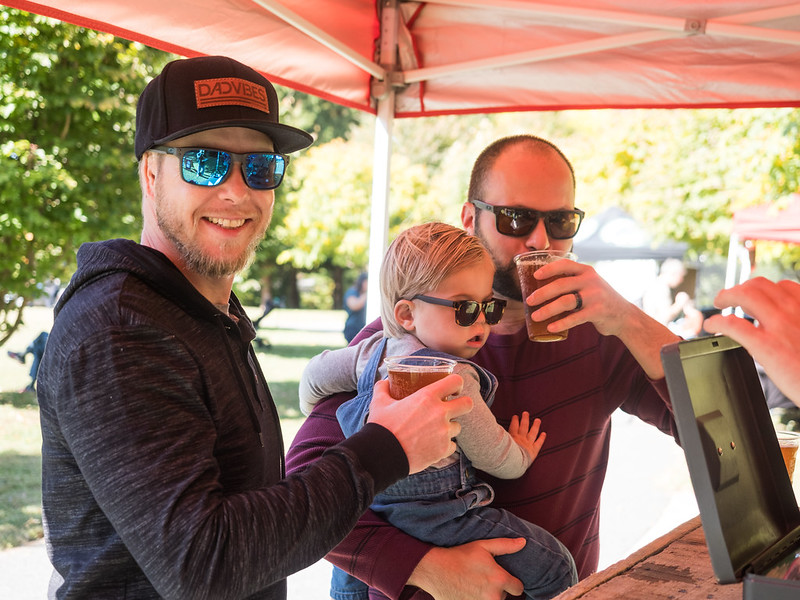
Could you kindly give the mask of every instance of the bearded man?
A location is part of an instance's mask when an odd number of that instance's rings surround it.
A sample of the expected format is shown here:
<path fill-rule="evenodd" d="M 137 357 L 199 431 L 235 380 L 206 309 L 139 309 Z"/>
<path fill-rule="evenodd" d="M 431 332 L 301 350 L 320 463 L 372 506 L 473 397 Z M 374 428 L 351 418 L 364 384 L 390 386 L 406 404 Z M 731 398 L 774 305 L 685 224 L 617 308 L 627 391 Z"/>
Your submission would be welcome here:
<path fill-rule="evenodd" d="M 471 410 L 471 400 L 440 401 L 461 389 L 461 378 L 454 374 L 399 403 L 392 401 L 385 381 L 375 388 L 378 402 L 362 432 L 335 447 L 305 472 L 286 478 L 279 417 L 251 343 L 256 331 L 232 290 L 234 276 L 247 265 L 269 225 L 277 189 L 287 168 L 287 153 L 303 149 L 313 141 L 308 133 L 280 123 L 275 88 L 255 70 L 223 56 L 172 61 L 144 90 L 138 102 L 135 148 L 142 191 L 143 227 L 140 244 L 125 239 L 84 244 L 78 251 L 78 269 L 60 300 L 40 371 L 39 399 L 42 428 L 43 514 L 48 551 L 54 567 L 49 598 L 204 599 L 285 599 L 287 576 L 315 562 L 346 534 L 378 491 L 452 453 L 459 426 L 450 420 Z"/>

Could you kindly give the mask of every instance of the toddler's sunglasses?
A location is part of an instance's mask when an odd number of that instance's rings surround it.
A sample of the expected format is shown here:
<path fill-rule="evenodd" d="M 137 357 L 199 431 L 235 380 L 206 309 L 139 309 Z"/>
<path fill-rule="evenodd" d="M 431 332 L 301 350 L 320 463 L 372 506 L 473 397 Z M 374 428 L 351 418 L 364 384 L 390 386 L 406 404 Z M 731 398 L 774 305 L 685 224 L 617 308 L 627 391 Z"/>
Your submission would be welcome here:
<path fill-rule="evenodd" d="M 268 190 L 277 188 L 282 181 L 288 161 L 288 157 L 275 152 L 260 152 L 240 154 L 209 148 L 182 148 L 160 145 L 156 145 L 149 150 L 179 157 L 182 177 L 185 182 L 200 186 L 212 187 L 222 184 L 230 173 L 232 165 L 236 162 L 240 163 L 245 182 L 250 188 L 258 190 Z"/>
<path fill-rule="evenodd" d="M 580 209 L 568 210 L 538 211 L 528 209 L 494 206 L 473 198 L 470 202 L 477 208 L 495 213 L 497 231 L 504 235 L 516 237 L 528 236 L 542 218 L 543 218 L 548 236 L 554 239 L 570 239 L 576 235 L 585 213 Z"/>
<path fill-rule="evenodd" d="M 498 323 L 502 317 L 506 304 L 505 300 L 493 298 L 484 302 L 480 302 L 469 300 L 452 301 L 423 295 L 415 295 L 412 300 L 421 300 L 427 303 L 451 307 L 455 309 L 455 321 L 460 326 L 466 327 L 471 325 L 476 322 L 481 310 L 484 313 L 487 324 L 494 325 Z"/>

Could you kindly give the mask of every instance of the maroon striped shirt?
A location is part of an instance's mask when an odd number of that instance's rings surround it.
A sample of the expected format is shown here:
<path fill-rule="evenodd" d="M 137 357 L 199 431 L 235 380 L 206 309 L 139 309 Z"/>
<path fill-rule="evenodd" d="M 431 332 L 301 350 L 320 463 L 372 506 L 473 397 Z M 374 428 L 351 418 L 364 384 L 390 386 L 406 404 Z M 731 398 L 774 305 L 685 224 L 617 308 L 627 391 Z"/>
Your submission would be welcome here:
<path fill-rule="evenodd" d="M 513 415 L 526 410 L 540 419 L 548 440 L 531 468 L 518 480 L 500 480 L 483 475 L 496 489 L 495 506 L 507 509 L 555 534 L 573 553 L 581 579 L 598 569 L 600 495 L 607 467 L 612 413 L 619 408 L 677 437 L 664 379 L 652 382 L 617 337 L 600 335 L 590 323 L 571 329 L 567 340 L 553 343 L 530 343 L 524 329 L 512 335 L 491 335 L 485 347 L 472 359 L 494 373 L 500 383 L 492 411 L 505 428 Z M 405 582 L 429 546 L 407 536 L 368 511 L 348 538 L 329 554 L 327 558 L 393 598 L 400 598 Z M 288 470 L 301 468 L 343 437 L 335 417 L 335 408 L 351 394 L 341 394 L 318 404 L 301 429 L 287 455 Z M 380 321 L 368 325 L 359 337 L 370 334 L 380 328 Z"/>

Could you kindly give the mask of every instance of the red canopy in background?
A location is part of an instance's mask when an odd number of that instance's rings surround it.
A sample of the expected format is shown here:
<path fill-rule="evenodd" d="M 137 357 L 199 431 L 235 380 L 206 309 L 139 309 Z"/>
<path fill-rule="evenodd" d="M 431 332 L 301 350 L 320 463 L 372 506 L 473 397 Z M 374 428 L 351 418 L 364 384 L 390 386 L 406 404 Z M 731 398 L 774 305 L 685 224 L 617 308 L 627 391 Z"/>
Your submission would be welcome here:
<path fill-rule="evenodd" d="M 725 286 L 726 288 L 747 280 L 755 266 L 749 250 L 741 243 L 746 240 L 758 241 L 763 240 L 800 244 L 800 192 L 790 195 L 788 203 L 760 205 L 746 208 L 735 212 L 733 218 L 733 224 L 729 246 Z"/>
<path fill-rule="evenodd" d="M 733 218 L 733 232 L 742 240 L 767 240 L 800 244 L 800 194 L 793 194 L 788 204 L 782 208 L 772 204 L 749 207 L 735 212 Z"/>

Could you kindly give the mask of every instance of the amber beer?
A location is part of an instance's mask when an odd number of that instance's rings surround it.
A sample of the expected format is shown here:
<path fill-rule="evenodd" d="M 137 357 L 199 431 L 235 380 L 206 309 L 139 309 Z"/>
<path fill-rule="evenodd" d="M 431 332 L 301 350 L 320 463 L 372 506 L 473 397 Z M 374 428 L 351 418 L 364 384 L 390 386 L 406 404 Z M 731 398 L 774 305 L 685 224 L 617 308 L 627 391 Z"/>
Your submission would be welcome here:
<path fill-rule="evenodd" d="M 789 475 L 790 481 L 793 481 L 793 474 L 795 470 L 797 452 L 800 445 L 800 436 L 797 432 L 783 431 L 778 431 L 777 435 L 781 451 L 786 468 Z"/>
<path fill-rule="evenodd" d="M 411 356 L 387 357 L 384 362 L 388 367 L 390 394 L 394 399 L 401 399 L 417 391 L 423 387 L 443 378 L 452 372 L 456 362 L 450 359 L 426 356 Z"/>
<path fill-rule="evenodd" d="M 553 261 L 562 259 L 577 260 L 577 256 L 573 252 L 550 250 L 534 251 L 518 255 L 514 258 L 517 268 L 525 311 L 526 324 L 530 341 L 547 342 L 566 340 L 569 331 L 551 332 L 547 329 L 549 324 L 562 318 L 568 313 L 561 313 L 543 321 L 534 321 L 530 315 L 543 305 L 530 306 L 524 300 L 538 289 L 545 286 L 559 276 L 542 280 L 535 279 L 534 274 L 540 267 Z"/>

